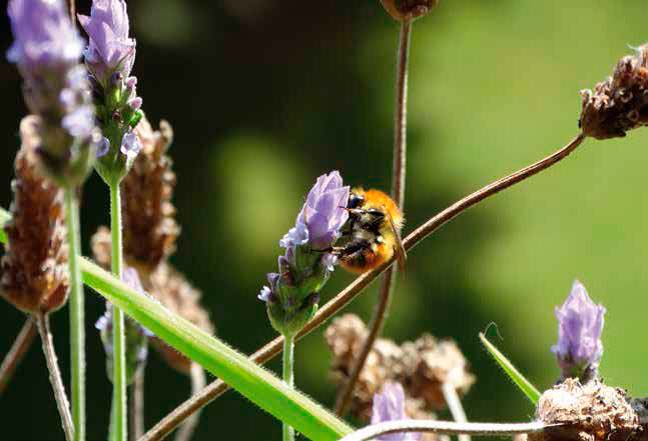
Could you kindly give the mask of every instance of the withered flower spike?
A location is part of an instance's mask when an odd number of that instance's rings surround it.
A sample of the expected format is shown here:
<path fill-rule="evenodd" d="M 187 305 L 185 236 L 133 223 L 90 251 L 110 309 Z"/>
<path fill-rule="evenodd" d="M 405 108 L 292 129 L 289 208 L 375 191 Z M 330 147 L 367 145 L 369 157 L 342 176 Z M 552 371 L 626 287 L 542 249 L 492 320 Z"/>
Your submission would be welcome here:
<path fill-rule="evenodd" d="M 580 92 L 582 97 L 582 110 L 579 121 L 579 125 L 585 135 L 598 139 L 605 139 L 625 136 L 628 131 L 648 124 L 648 43 L 636 48 L 636 54 L 632 56 L 624 56 L 617 64 L 612 75 L 604 81 L 597 84 L 594 90 L 587 89 Z"/>
<path fill-rule="evenodd" d="M 20 127 L 22 146 L 15 159 L 16 178 L 13 182 L 14 201 L 11 208 L 12 220 L 5 227 L 8 239 L 5 255 L 1 261 L 2 276 L 0 282 L 0 292 L 5 299 L 24 312 L 35 314 L 48 313 L 60 308 L 66 303 L 69 287 L 69 278 L 67 266 L 68 252 L 62 191 L 45 177 L 39 169 L 37 151 L 40 141 L 37 132 L 38 117 L 28 116 L 22 120 Z"/>
<path fill-rule="evenodd" d="M 142 146 L 142 150 L 135 161 L 131 170 L 122 182 L 123 196 L 122 200 L 124 241 L 124 254 L 148 266 L 152 270 L 175 251 L 175 242 L 180 232 L 180 228 L 174 218 L 176 211 L 172 203 L 173 192 L 176 180 L 172 167 L 172 161 L 166 153 L 172 141 L 173 133 L 170 125 L 166 121 L 160 122 L 160 131 L 155 131 L 144 117 L 135 130 L 137 136 Z"/>

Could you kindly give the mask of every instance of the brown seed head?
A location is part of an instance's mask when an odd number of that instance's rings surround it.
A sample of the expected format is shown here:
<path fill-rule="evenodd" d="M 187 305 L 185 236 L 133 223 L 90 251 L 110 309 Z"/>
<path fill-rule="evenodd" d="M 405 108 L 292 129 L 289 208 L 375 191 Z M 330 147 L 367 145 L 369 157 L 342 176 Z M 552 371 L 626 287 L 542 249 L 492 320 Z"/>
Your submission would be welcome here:
<path fill-rule="evenodd" d="M 5 227 L 8 239 L 5 256 L 1 260 L 2 276 L 0 280 L 0 292 L 5 299 L 21 310 L 30 313 L 49 313 L 63 306 L 67 300 L 69 281 L 67 265 L 68 253 L 62 190 L 44 177 L 39 168 L 36 149 L 40 142 L 36 131 L 37 117 L 29 116 L 22 120 L 20 127 L 22 146 L 15 159 L 15 169 L 16 177 L 13 183 L 14 200 L 11 208 L 12 219 Z"/>
<path fill-rule="evenodd" d="M 624 56 L 618 63 L 611 77 L 596 85 L 594 91 L 587 89 L 580 92 L 583 99 L 582 108 L 579 124 L 584 134 L 597 139 L 604 139 L 625 136 L 627 131 L 648 124 L 648 44 L 638 47 L 635 56 Z"/>
<path fill-rule="evenodd" d="M 635 439 L 634 435 L 639 432 L 639 418 L 628 402 L 625 391 L 604 385 L 598 380 L 591 381 L 582 386 L 577 379 L 568 379 L 562 383 L 544 392 L 537 405 L 536 416 L 540 421 L 553 424 L 565 424 L 565 426 L 547 430 L 543 432 L 529 435 L 529 441 L 567 441 L 572 440 L 585 441 L 624 440 Z"/>
<path fill-rule="evenodd" d="M 176 178 L 172 168 L 172 162 L 166 152 L 172 141 L 173 133 L 170 125 L 165 121 L 161 121 L 159 131 L 155 131 L 144 117 L 135 130 L 142 146 L 142 150 L 135 161 L 131 170 L 122 183 L 123 230 L 124 238 L 124 254 L 148 266 L 152 270 L 175 251 L 175 242 L 181 230 L 174 218 L 176 211 L 172 203 L 172 199 Z"/>
<path fill-rule="evenodd" d="M 426 15 L 439 4 L 439 0 L 381 0 L 382 5 L 393 18 L 398 21 L 412 20 Z"/>
<path fill-rule="evenodd" d="M 475 381 L 475 377 L 468 371 L 468 364 L 455 343 L 449 340 L 439 341 L 429 335 L 424 335 L 414 342 L 406 342 L 399 346 L 389 339 L 378 339 L 368 356 L 353 393 L 351 411 L 358 418 L 365 420 L 370 419 L 373 396 L 389 381 L 401 382 L 405 390 L 406 399 L 423 403 L 419 408 L 426 411 L 445 408 L 445 402 L 441 388 L 444 382 L 448 382 L 456 388 L 459 394 L 465 394 Z M 331 376 L 334 382 L 339 385 L 344 384 L 347 380 L 353 365 L 359 354 L 368 332 L 363 322 L 354 314 L 346 314 L 335 319 L 325 332 L 325 339 L 333 354 Z"/>

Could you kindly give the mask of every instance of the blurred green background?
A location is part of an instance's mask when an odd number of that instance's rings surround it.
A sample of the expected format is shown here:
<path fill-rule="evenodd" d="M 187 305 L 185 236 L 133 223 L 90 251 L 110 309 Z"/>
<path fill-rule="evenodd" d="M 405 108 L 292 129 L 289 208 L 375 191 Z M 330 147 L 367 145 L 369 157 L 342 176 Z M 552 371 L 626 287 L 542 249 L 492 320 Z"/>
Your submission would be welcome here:
<path fill-rule="evenodd" d="M 221 338 L 248 353 L 275 336 L 256 297 L 267 272 L 275 270 L 279 239 L 292 224 L 305 194 L 318 175 L 338 168 L 348 183 L 390 189 L 394 64 L 398 27 L 374 0 L 304 2 L 296 0 L 131 0 L 129 6 L 138 53 L 135 70 L 149 120 L 169 119 L 177 133 L 172 152 L 178 177 L 176 201 L 183 232 L 174 261 L 204 292 L 204 299 Z M 385 334 L 399 341 L 416 338 L 423 332 L 456 338 L 479 379 L 465 400 L 467 415 L 474 421 L 521 421 L 530 418 L 534 409 L 494 365 L 476 338 L 489 322 L 497 323 L 504 340 L 493 340 L 539 388 L 547 388 L 559 374 L 549 349 L 557 337 L 553 308 L 564 300 L 575 277 L 583 281 L 593 298 L 608 307 L 601 372 L 608 383 L 624 387 L 636 395 L 647 394 L 645 318 L 648 284 L 648 203 L 645 193 L 648 130 L 637 130 L 622 140 L 589 141 L 565 162 L 462 215 L 411 252 L 406 275 L 402 275 Z M 414 24 L 411 64 L 408 182 L 406 200 L 407 232 L 463 195 L 558 149 L 576 134 L 581 90 L 607 77 L 617 59 L 648 39 L 646 0 L 446 0 L 429 16 Z M 62 438 L 41 352 L 34 346 L 0 401 L 4 439 L 45 440 Z M 205 410 L 195 440 L 279 440 L 280 424 L 231 391 Z M 15 66 L 0 62 L 0 143 L 0 205 L 8 208 L 18 123 L 25 112 Z M 105 439 L 110 398 L 101 343 L 92 325 L 104 307 L 98 295 L 88 291 L 89 439 Z M 297 386 L 323 403 L 331 406 L 336 391 L 326 379 L 330 359 L 320 329 L 297 346 Z M 188 395 L 188 380 L 168 369 L 153 352 L 147 368 L 147 427 L 154 424 Z M 84 191 L 83 231 L 86 243 L 97 225 L 108 223 L 107 191 L 95 175 Z M 6 304 L 0 306 L 0 355 L 9 348 L 24 319 L 22 315 Z M 68 373 L 67 310 L 52 317 L 63 372 Z M 374 285 L 347 309 L 368 319 L 377 294 Z M 322 294 L 326 301 L 353 278 L 339 270 Z M 3 13 L 0 46 L 4 52 L 12 39 Z M 88 12 L 88 2 L 81 1 L 78 9 Z"/>

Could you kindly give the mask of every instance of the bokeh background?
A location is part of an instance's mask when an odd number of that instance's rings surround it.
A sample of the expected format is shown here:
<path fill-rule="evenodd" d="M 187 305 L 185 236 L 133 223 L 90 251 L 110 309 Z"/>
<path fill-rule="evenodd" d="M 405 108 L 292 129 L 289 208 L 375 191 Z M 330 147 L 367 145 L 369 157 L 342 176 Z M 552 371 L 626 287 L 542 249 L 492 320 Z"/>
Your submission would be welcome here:
<path fill-rule="evenodd" d="M 309 187 L 318 175 L 337 168 L 350 184 L 390 188 L 394 65 L 398 27 L 383 11 L 378 1 L 218 0 L 130 0 L 129 8 L 138 50 L 135 72 L 150 120 L 169 119 L 177 134 L 172 151 L 179 180 L 175 199 L 183 232 L 174 261 L 204 292 L 204 300 L 221 338 L 243 351 L 250 353 L 275 335 L 256 296 L 267 272 L 275 270 L 278 240 L 291 225 Z M 465 213 L 411 252 L 406 273 L 401 279 L 385 334 L 399 341 L 416 338 L 423 332 L 457 339 L 479 380 L 464 401 L 469 418 L 476 421 L 524 421 L 534 412 L 531 406 L 497 368 L 478 342 L 477 333 L 494 321 L 504 340 L 492 335 L 495 342 L 535 384 L 544 389 L 559 375 L 549 348 L 557 339 L 553 308 L 564 300 L 575 277 L 584 282 L 593 298 L 608 307 L 602 373 L 606 381 L 640 395 L 648 393 L 645 317 L 648 309 L 648 201 L 645 196 L 648 130 L 637 130 L 626 139 L 587 142 L 567 161 Z M 617 59 L 648 39 L 646 0 L 451 0 L 414 25 L 411 65 L 409 149 L 406 232 L 468 192 L 552 152 L 575 136 L 580 105 L 579 89 L 590 87 L 609 74 Z M 3 439 L 38 440 L 62 439 L 40 348 L 33 347 L 0 402 Z M 270 440 L 280 438 L 280 424 L 231 391 L 205 410 L 195 440 Z M 15 66 L 0 61 L 0 205 L 8 207 L 18 124 L 25 111 Z M 103 350 L 92 324 L 104 308 L 98 295 L 88 291 L 89 439 L 105 439 L 111 390 L 105 375 Z M 334 387 L 326 379 L 330 359 L 320 329 L 297 346 L 297 386 L 329 406 L 334 401 Z M 152 354 L 147 369 L 147 426 L 151 426 L 187 396 L 189 383 Z M 98 225 L 108 223 L 106 187 L 93 175 L 84 192 L 83 233 L 87 241 Z M 25 317 L 6 304 L 0 306 L 0 355 L 9 348 Z M 52 317 L 63 372 L 69 372 L 67 311 Z M 347 308 L 368 320 L 376 295 L 375 285 Z M 353 278 L 339 270 L 322 294 L 326 301 Z M 4 51 L 12 41 L 4 12 L 0 21 L 0 48 Z M 88 1 L 80 1 L 79 11 L 88 12 Z"/>

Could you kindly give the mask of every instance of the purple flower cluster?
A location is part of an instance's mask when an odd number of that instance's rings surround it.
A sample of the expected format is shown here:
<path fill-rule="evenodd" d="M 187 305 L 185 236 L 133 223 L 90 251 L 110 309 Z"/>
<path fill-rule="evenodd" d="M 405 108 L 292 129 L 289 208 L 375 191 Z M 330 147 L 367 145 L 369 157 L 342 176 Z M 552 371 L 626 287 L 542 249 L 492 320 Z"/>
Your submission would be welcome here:
<path fill-rule="evenodd" d="M 376 424 L 389 421 L 406 420 L 408 418 L 405 412 L 405 399 L 403 387 L 398 383 L 388 382 L 383 387 L 380 393 L 375 394 L 373 399 L 372 416 L 371 424 Z M 421 438 L 421 434 L 415 433 L 397 433 L 395 434 L 383 435 L 377 438 L 380 441 L 419 441 Z"/>
<path fill-rule="evenodd" d="M 583 376 L 589 377 L 596 374 L 603 351 L 601 336 L 604 324 L 604 317 L 606 310 L 602 305 L 596 305 L 590 298 L 584 286 L 577 279 L 573 284 L 571 292 L 563 305 L 555 310 L 556 317 L 558 321 L 558 343 L 551 349 L 556 355 L 563 374 L 563 378 L 578 377 L 583 381 Z"/>
<path fill-rule="evenodd" d="M 328 174 L 320 176 L 310 191 L 293 227 L 280 241 L 280 246 L 286 249 L 285 254 L 278 259 L 279 272 L 268 274 L 268 285 L 263 287 L 258 298 L 267 304 L 269 316 L 275 329 L 284 334 L 298 331 L 316 310 L 319 299 L 318 293 L 326 282 L 334 268 L 335 258 L 332 254 L 322 251 L 331 247 L 339 237 L 341 229 L 348 219 L 347 206 L 350 190 L 348 186 L 344 186 L 339 172 L 335 171 Z"/>
<path fill-rule="evenodd" d="M 140 369 L 146 362 L 148 354 L 148 338 L 154 336 L 149 330 L 131 319 L 127 318 L 125 321 L 126 329 L 126 353 L 127 381 L 130 383 L 138 369 Z M 105 313 L 97 320 L 95 327 L 101 332 L 101 338 L 107 357 L 107 367 L 109 378 L 112 378 L 113 354 L 113 306 L 107 301 Z M 129 286 L 143 295 L 147 295 L 143 288 L 137 272 L 134 268 L 127 267 L 123 269 L 122 280 Z"/>
<path fill-rule="evenodd" d="M 82 52 L 83 42 L 69 19 L 63 0 L 10 0 L 8 10 L 12 31 L 15 39 L 7 54 L 9 61 L 16 63 L 24 80 L 24 92 L 25 100 L 31 112 L 41 117 L 39 130 L 42 141 L 41 151 L 46 158 L 45 164 L 53 176 L 62 180 L 84 178 L 89 170 L 92 157 L 88 152 L 100 139 L 95 126 L 95 119 L 87 73 L 79 61 Z M 72 170 L 82 176 L 69 176 Z"/>

